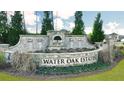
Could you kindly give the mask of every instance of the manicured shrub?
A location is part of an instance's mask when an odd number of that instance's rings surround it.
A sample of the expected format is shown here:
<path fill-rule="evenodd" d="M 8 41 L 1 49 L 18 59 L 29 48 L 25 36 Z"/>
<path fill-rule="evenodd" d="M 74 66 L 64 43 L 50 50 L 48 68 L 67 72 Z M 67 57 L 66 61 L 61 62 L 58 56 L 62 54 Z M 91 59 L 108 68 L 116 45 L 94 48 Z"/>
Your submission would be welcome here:
<path fill-rule="evenodd" d="M 63 75 L 68 74 L 77 74 L 83 72 L 89 72 L 101 69 L 104 69 L 109 66 L 109 64 L 101 62 L 97 62 L 97 63 L 82 65 L 75 66 L 63 67 L 54 67 L 56 66 L 50 67 L 41 67 L 37 68 L 36 74 L 37 72 L 37 74 L 46 75 L 61 75 L 65 74 Z"/>

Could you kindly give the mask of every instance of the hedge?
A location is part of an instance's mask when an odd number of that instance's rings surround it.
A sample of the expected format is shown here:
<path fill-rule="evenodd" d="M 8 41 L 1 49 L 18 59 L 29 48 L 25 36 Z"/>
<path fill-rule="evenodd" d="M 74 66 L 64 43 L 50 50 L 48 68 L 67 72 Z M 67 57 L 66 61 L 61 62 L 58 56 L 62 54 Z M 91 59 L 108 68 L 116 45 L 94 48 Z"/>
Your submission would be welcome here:
<path fill-rule="evenodd" d="M 109 63 L 97 62 L 96 63 L 83 65 L 74 66 L 64 67 L 54 67 L 56 66 L 50 67 L 44 67 L 46 66 L 42 67 L 38 67 L 36 73 L 36 74 L 47 75 L 56 75 L 71 74 L 77 74 L 83 72 L 89 72 L 93 71 L 107 68 L 110 64 Z"/>

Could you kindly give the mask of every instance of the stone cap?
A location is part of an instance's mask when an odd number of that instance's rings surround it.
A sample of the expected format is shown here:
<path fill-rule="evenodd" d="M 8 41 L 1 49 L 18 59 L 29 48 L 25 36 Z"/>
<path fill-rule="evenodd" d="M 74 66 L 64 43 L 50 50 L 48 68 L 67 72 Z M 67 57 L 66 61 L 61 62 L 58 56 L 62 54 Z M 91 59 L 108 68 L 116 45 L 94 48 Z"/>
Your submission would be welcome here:
<path fill-rule="evenodd" d="M 20 37 L 42 37 L 40 36 L 44 37 L 47 37 L 47 35 L 20 35 Z"/>

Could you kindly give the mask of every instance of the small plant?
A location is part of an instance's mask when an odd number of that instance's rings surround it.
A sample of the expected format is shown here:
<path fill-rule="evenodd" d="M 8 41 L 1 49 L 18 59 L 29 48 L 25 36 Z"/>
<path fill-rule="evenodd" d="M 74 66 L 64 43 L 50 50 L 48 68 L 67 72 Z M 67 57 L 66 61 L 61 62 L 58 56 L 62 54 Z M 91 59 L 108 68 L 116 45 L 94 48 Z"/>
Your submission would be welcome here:
<path fill-rule="evenodd" d="M 124 46 L 120 46 L 119 49 L 124 49 Z"/>
<path fill-rule="evenodd" d="M 5 59 L 4 52 L 0 52 L 0 69 L 5 69 L 10 67 L 10 64 L 7 64 L 5 61 Z"/>
<path fill-rule="evenodd" d="M 108 67 L 110 65 L 108 63 L 104 63 L 99 61 L 99 62 L 91 64 L 81 65 L 72 66 L 66 67 L 54 67 L 56 66 L 50 67 L 42 67 L 44 66 L 37 68 L 36 74 L 37 72 L 37 74 L 46 75 L 61 75 L 65 74 L 63 75 L 68 74 L 77 74 L 83 72 L 91 72 L 92 71 L 104 69 Z"/>
<path fill-rule="evenodd" d="M 120 50 L 120 52 L 124 57 L 124 50 Z"/>
<path fill-rule="evenodd" d="M 0 64 L 3 64 L 5 61 L 4 57 L 4 53 L 2 52 L 0 52 Z"/>

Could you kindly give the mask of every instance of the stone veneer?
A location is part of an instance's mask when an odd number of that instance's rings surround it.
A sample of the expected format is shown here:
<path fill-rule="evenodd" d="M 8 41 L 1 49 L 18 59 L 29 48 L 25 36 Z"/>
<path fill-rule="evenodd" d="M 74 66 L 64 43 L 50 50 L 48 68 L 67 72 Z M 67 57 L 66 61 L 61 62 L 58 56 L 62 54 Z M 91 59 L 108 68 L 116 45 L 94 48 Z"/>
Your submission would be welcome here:
<path fill-rule="evenodd" d="M 59 66 L 57 67 L 66 66 L 72 66 L 79 65 L 90 64 L 94 63 L 98 61 L 98 52 L 101 50 L 99 49 L 96 50 L 83 52 L 67 53 L 27 53 L 30 54 L 30 57 L 31 55 L 33 60 L 31 60 L 39 66 L 39 67 L 46 66 L 48 67 L 49 65 L 49 67 L 54 66 Z"/>
<path fill-rule="evenodd" d="M 68 49 L 73 48 L 71 49 L 82 48 L 86 48 L 90 49 L 95 48 L 93 45 L 88 42 L 87 37 L 86 35 L 69 35 L 65 34 L 68 32 L 60 31 L 48 31 L 48 34 L 46 35 L 21 35 L 20 38 L 19 42 L 15 46 L 9 47 L 8 51 L 16 52 L 17 51 L 22 53 L 24 52 L 28 52 L 41 51 L 39 50 L 45 51 L 47 49 L 51 49 L 49 50 L 56 49 Z M 62 39 L 60 40 L 55 40 L 53 39 L 57 36 L 58 36 Z"/>

